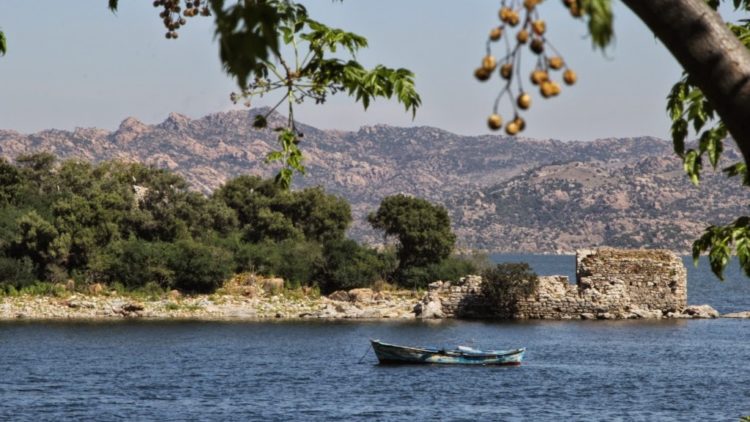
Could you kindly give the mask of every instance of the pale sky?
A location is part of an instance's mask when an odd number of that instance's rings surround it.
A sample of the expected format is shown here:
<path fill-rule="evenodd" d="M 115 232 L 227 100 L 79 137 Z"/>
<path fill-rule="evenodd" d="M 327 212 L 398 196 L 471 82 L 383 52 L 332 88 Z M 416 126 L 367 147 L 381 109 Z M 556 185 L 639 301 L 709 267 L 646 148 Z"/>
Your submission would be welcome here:
<path fill-rule="evenodd" d="M 193 18 L 181 31 L 179 40 L 167 40 L 157 12 L 147 0 L 123 0 L 116 16 L 108 11 L 105 0 L 1 0 L 0 5 L 0 25 L 8 40 L 8 54 L 0 59 L 0 128 L 28 133 L 47 128 L 99 127 L 114 130 L 125 117 L 133 116 L 147 123 L 159 123 L 172 111 L 197 118 L 210 113 L 236 108 L 229 100 L 229 93 L 235 89 L 234 82 L 222 72 L 213 36 L 212 19 Z M 484 124 L 500 86 L 498 78 L 479 84 L 471 75 L 482 59 L 487 31 L 497 23 L 498 1 L 460 0 L 346 0 L 342 3 L 328 0 L 304 1 L 314 19 L 364 35 L 371 44 L 358 58 L 367 66 L 379 63 L 393 67 L 407 67 L 416 73 L 416 85 L 424 102 L 414 121 L 396 101 L 379 100 L 366 112 L 350 98 L 341 94 L 322 106 L 306 104 L 296 110 L 298 120 L 322 128 L 352 130 L 371 124 L 434 126 L 465 135 L 490 133 Z M 665 95 L 682 72 L 673 58 L 648 29 L 626 8 L 615 0 L 616 43 L 605 54 L 593 50 L 584 23 L 570 18 L 560 1 L 547 1 L 541 7 L 542 17 L 547 21 L 548 35 L 580 78 L 578 84 L 551 100 L 542 100 L 535 92 L 533 108 L 525 114 L 528 137 L 575 140 L 650 135 L 667 139 L 669 122 L 665 112 Z M 275 103 L 278 96 L 254 103 L 264 105 Z M 524 63 L 529 72 L 534 64 L 529 60 Z"/>

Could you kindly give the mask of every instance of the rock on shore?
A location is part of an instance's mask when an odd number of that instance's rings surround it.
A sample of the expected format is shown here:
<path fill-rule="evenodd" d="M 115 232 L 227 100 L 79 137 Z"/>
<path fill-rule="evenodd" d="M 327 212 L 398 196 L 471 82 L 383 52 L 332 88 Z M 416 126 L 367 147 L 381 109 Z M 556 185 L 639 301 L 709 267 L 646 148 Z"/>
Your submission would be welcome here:
<path fill-rule="evenodd" d="M 47 296 L 21 296 L 0 298 L 0 320 L 28 319 L 33 320 L 85 320 L 134 318 L 149 319 L 249 320 L 280 319 L 414 319 L 413 307 L 417 299 L 412 292 L 374 292 L 369 289 L 358 289 L 370 291 L 355 292 L 345 301 L 305 294 L 302 290 L 288 291 L 280 290 L 276 293 L 255 292 L 250 295 L 231 293 L 207 295 L 185 296 L 170 294 L 165 298 L 147 299 L 107 292 L 98 295 L 74 293 L 61 297 Z"/>

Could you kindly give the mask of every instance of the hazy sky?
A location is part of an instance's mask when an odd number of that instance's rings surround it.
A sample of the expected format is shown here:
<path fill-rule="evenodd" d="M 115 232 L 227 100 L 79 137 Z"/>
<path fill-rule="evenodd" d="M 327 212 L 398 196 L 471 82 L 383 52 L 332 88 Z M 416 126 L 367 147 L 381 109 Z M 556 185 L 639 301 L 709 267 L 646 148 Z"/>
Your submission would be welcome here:
<path fill-rule="evenodd" d="M 116 16 L 108 11 L 105 0 L 3 0 L 0 4 L 0 25 L 8 40 L 8 54 L 0 59 L 0 128 L 31 132 L 46 128 L 100 127 L 114 130 L 126 116 L 134 116 L 147 123 L 158 123 L 173 111 L 197 118 L 206 114 L 234 108 L 228 98 L 235 85 L 221 70 L 211 20 L 194 18 L 181 31 L 179 40 L 166 40 L 157 10 L 147 0 L 123 0 Z M 323 106 L 304 105 L 296 112 L 299 120 L 322 128 L 351 129 L 376 123 L 435 126 L 462 134 L 489 133 L 484 124 L 500 85 L 498 79 L 482 84 L 473 79 L 473 69 L 480 64 L 487 32 L 497 21 L 498 1 L 461 0 L 347 0 L 342 3 L 328 0 L 304 1 L 314 19 L 367 36 L 371 47 L 358 56 L 366 65 L 383 64 L 393 67 L 405 67 L 414 70 L 423 105 L 414 120 L 394 101 L 379 100 L 366 112 L 343 94 Z M 667 138 L 669 123 L 664 109 L 666 93 L 681 74 L 676 62 L 652 34 L 628 9 L 615 0 L 616 41 L 606 54 L 593 50 L 583 22 L 571 19 L 559 1 L 547 1 L 540 10 L 548 25 L 548 35 L 579 75 L 579 83 L 552 100 L 542 100 L 535 92 L 533 108 L 526 114 L 528 137 L 587 140 L 599 138 L 650 135 Z M 260 105 L 276 101 L 270 98 L 255 104 Z M 524 66 L 530 71 L 533 62 L 527 61 Z"/>

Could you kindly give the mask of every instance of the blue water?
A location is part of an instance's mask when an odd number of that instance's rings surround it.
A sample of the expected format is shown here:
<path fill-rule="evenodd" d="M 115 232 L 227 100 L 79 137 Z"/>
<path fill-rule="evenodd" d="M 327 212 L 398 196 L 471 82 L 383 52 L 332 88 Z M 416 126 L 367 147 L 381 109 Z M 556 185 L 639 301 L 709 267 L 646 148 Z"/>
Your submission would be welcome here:
<path fill-rule="evenodd" d="M 414 322 L 177 323 L 155 322 L 84 323 L 0 323 L 0 421 L 119 420 L 239 420 L 412 420 L 644 420 L 736 420 L 750 411 L 750 321 L 720 319 L 696 321 L 650 321 Z M 366 340 L 376 337 L 394 343 L 433 345 L 463 344 L 496 348 L 524 346 L 529 350 L 521 367 L 378 366 Z M 743 308 L 750 293 L 740 279 L 721 284 L 689 266 L 691 303 L 710 303 L 720 309 Z M 527 257 L 539 273 L 567 264 L 565 257 Z"/>

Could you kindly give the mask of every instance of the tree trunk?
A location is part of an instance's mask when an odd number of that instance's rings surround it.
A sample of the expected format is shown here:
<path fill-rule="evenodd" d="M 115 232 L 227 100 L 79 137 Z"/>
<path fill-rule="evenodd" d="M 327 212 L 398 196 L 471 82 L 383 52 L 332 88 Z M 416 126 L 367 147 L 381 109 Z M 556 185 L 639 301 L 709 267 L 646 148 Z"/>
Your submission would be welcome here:
<path fill-rule="evenodd" d="M 718 13 L 713 10 L 702 0 L 623 0 L 656 35 L 670 51 L 690 76 L 690 81 L 698 86 L 718 113 L 742 152 L 745 162 L 750 164 L 750 52 L 728 28 Z"/>

